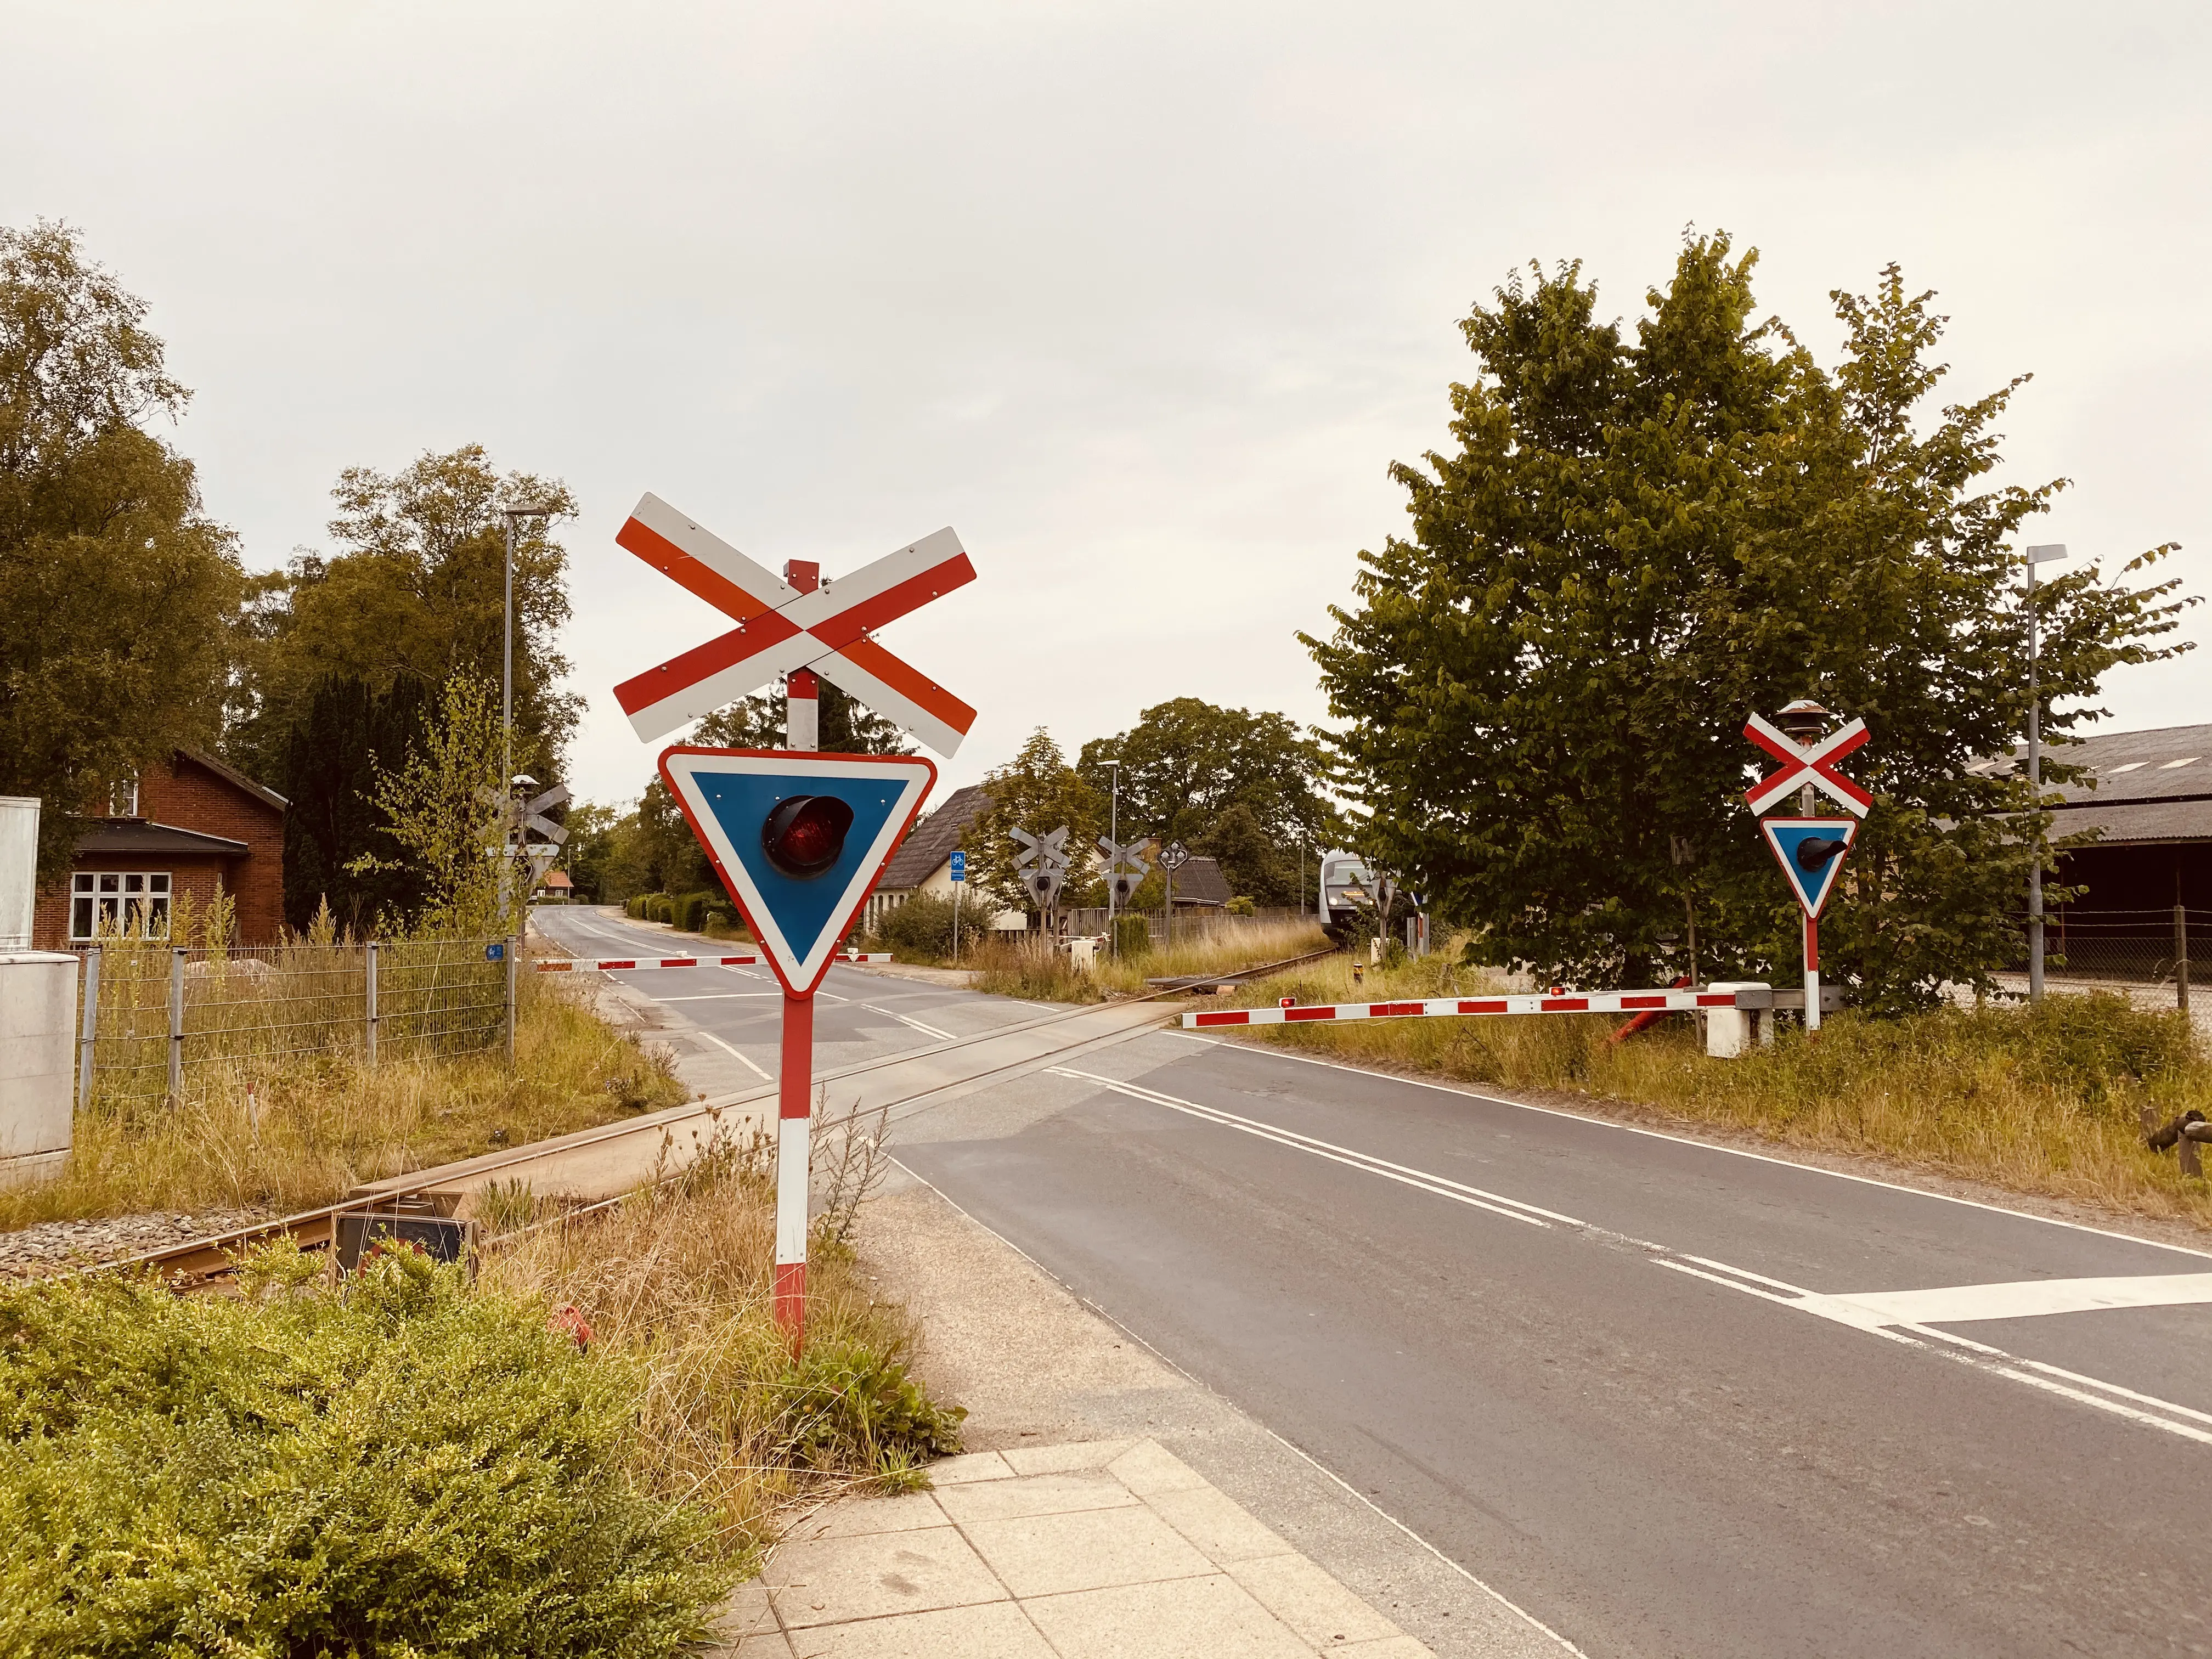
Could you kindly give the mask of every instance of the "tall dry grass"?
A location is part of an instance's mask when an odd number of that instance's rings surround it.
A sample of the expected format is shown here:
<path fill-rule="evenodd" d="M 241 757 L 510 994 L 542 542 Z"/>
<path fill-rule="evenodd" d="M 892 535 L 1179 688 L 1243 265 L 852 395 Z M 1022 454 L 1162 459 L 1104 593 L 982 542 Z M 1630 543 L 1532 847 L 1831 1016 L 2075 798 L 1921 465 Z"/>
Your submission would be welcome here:
<path fill-rule="evenodd" d="M 275 1058 L 252 1054 L 199 1066 L 182 1103 L 100 1100 L 76 1116 L 74 1149 L 61 1176 L 43 1185 L 0 1192 L 0 1231 L 40 1222 L 167 1210 L 260 1209 L 287 1212 L 333 1201 L 359 1184 L 673 1105 L 686 1097 L 663 1054 L 650 1053 L 599 1019 L 573 988 L 525 975 L 518 1009 L 515 1067 L 508 1071 L 503 1049 L 383 1060 L 372 1071 L 356 1045 Z"/>
<path fill-rule="evenodd" d="M 881 1491 L 914 1488 L 927 1459 L 957 1450 L 960 1410 L 934 1402 L 906 1373 L 918 1328 L 904 1309 L 874 1299 L 842 1238 L 867 1184 L 864 1178 L 831 1199 L 810 1241 L 805 1351 L 796 1360 L 773 1319 L 775 1211 L 772 1147 L 758 1137 L 740 1146 L 721 1141 L 675 1178 L 632 1195 L 613 1211 L 531 1223 L 487 1248 L 480 1279 L 485 1286 L 575 1310 L 590 1329 L 593 1346 L 633 1361 L 640 1376 L 641 1455 L 648 1480 L 663 1495 L 703 1503 L 718 1516 L 724 1544 L 749 1568 L 775 1536 L 779 1517 L 793 1505 L 859 1487 Z"/>
<path fill-rule="evenodd" d="M 1237 972 L 1252 966 L 1329 948 L 1329 940 L 1316 922 L 1297 921 L 1212 927 L 1203 921 L 1179 922 L 1175 945 L 1118 958 L 1101 957 L 1091 971 L 1073 967 L 1068 955 L 1030 935 L 996 940 L 970 954 L 963 963 L 978 969 L 975 988 L 994 994 L 1048 1001 L 1088 1002 L 1143 994 L 1151 989 L 1148 980 Z"/>
<path fill-rule="evenodd" d="M 1875 1157 L 1948 1175 L 2115 1210 L 2212 1224 L 2212 1189 L 2142 1143 L 2142 1113 L 2164 1119 L 2193 1106 L 2212 1112 L 2212 1069 L 2185 1016 L 2133 1008 L 2123 996 L 2051 997 L 2039 1007 L 1947 1008 L 1894 1021 L 1832 1014 L 1814 1041 L 1787 1024 L 1774 1045 L 1732 1061 L 1708 1058 L 1692 1018 L 1679 1016 L 1617 1045 L 1608 1040 L 1622 1022 L 1613 1016 L 1432 1018 L 1255 1028 L 1259 1040 L 1355 1063 L 1504 1087 L 1571 1091 L 1602 1111 L 1625 1105 L 1644 1117 L 1747 1131 L 1782 1145 Z M 1344 957 L 1255 984 L 1224 1006 L 1267 1006 L 1286 994 L 1309 1003 L 1439 997 L 1498 988 L 1482 970 L 1455 966 L 1442 953 L 1391 970 L 1369 970 L 1356 988 Z"/>

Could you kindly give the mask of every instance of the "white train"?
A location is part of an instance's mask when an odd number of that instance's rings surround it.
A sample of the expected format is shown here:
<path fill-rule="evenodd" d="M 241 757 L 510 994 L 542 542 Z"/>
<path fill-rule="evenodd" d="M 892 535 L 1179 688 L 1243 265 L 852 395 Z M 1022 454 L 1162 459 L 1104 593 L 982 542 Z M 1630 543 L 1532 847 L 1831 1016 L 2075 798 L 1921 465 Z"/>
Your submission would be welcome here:
<path fill-rule="evenodd" d="M 1320 872 L 1321 905 L 1325 925 L 1332 930 L 1349 927 L 1360 920 L 1364 909 L 1370 921 L 1376 904 L 1376 882 L 1372 868 L 1355 854 L 1334 851 L 1322 856 Z"/>

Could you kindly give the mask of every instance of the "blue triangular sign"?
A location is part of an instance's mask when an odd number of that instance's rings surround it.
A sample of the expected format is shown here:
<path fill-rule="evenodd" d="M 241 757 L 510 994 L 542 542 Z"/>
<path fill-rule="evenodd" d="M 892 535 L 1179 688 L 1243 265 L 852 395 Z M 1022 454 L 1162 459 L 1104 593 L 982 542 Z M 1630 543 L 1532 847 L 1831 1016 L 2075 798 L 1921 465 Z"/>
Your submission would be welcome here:
<path fill-rule="evenodd" d="M 1856 819 L 1843 817 L 1820 818 L 1770 818 L 1760 821 L 1761 830 L 1807 916 L 1818 918 L 1835 884 L 1859 825 Z"/>
<path fill-rule="evenodd" d="M 743 912 L 787 994 L 805 998 L 814 994 L 864 901 L 912 823 L 936 775 L 933 764 L 922 757 L 713 749 L 677 745 L 659 757 L 663 776 L 727 890 Z M 810 797 L 826 805 L 812 810 L 829 831 L 805 842 L 804 851 L 827 860 L 817 869 L 798 866 L 778 830 L 788 830 L 792 804 Z M 785 855 L 773 855 L 772 841 Z"/>

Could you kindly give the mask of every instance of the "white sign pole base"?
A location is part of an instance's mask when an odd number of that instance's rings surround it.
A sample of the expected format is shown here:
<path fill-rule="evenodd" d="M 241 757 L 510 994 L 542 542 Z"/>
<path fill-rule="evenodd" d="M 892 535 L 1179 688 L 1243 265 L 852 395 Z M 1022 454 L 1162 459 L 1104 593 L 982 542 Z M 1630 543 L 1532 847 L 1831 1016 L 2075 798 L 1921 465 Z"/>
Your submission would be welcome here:
<path fill-rule="evenodd" d="M 800 1349 L 804 1335 L 810 1192 L 812 996 L 787 996 L 784 1001 L 779 1076 L 779 1117 L 777 1143 L 776 1247 L 773 1308 L 776 1324 L 787 1334 L 795 1355 Z"/>
<path fill-rule="evenodd" d="M 1820 1009 L 1817 918 L 1808 915 L 1804 923 L 1804 956 L 1805 1026 L 1808 1034 L 1818 1031 L 1820 1025 Z"/>

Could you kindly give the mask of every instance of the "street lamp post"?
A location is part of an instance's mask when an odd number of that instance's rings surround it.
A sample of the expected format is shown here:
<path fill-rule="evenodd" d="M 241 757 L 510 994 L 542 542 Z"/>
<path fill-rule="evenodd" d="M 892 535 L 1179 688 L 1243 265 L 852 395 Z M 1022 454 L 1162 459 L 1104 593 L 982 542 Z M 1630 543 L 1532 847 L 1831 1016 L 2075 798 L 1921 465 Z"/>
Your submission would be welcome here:
<path fill-rule="evenodd" d="M 1104 763 L 1111 770 L 1109 842 L 1118 850 L 1118 778 L 1120 761 L 1110 760 Z M 1106 884 L 1109 917 L 1108 940 L 1109 951 L 1118 957 L 1118 937 L 1115 927 L 1116 908 L 1115 900 L 1116 871 L 1109 868 Z"/>
<path fill-rule="evenodd" d="M 501 788 L 504 818 L 513 819 L 512 810 L 505 810 L 512 799 L 514 771 L 513 744 L 514 596 L 514 550 L 517 520 L 529 519 L 549 520 L 558 510 L 552 506 L 504 509 L 505 533 L 503 612 L 502 723 L 502 757 Z M 514 838 L 519 824 L 510 822 L 503 824 L 504 858 L 501 865 L 501 902 L 503 916 L 510 912 L 512 872 L 514 860 Z"/>
<path fill-rule="evenodd" d="M 2034 603 L 2037 565 L 2066 559 L 2069 552 L 2063 544 L 2027 547 L 2025 553 L 2028 642 L 2027 759 L 2029 780 L 2039 812 L 2040 808 L 2039 690 L 2038 681 L 2039 627 Z M 2045 955 L 2043 881 L 2045 842 L 2039 819 L 2035 836 L 2028 890 L 2029 1000 L 2039 1003 L 2045 993 Z"/>

